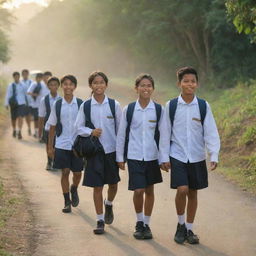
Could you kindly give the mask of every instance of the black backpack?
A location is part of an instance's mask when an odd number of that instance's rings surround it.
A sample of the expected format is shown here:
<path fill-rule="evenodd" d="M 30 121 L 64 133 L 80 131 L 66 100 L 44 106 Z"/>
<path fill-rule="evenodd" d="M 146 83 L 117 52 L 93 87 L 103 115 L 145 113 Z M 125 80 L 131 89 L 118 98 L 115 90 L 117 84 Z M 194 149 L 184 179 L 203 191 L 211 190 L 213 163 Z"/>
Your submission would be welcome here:
<path fill-rule="evenodd" d="M 18 107 L 18 104 L 16 96 L 16 87 L 15 83 L 12 83 L 12 90 L 13 92 L 11 97 L 10 97 L 8 102 L 11 108 L 13 109 Z"/>
<path fill-rule="evenodd" d="M 39 94 L 42 88 L 42 87 L 41 83 L 37 83 L 36 87 L 34 88 L 33 93 L 38 94 Z M 38 96 L 32 96 L 35 101 L 37 97 Z"/>

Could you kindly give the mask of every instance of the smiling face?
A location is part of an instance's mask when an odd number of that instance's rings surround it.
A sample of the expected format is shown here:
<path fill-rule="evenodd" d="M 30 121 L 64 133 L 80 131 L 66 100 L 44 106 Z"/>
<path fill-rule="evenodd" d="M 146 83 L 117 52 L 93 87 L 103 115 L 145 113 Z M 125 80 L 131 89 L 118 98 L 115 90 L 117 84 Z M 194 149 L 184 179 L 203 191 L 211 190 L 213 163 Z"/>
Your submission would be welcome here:
<path fill-rule="evenodd" d="M 51 81 L 48 83 L 48 87 L 52 95 L 53 94 L 57 94 L 57 92 L 59 87 L 59 83 L 58 82 L 53 80 L 54 81 Z"/>
<path fill-rule="evenodd" d="M 196 76 L 193 74 L 185 74 L 182 78 L 180 82 L 178 82 L 178 86 L 181 88 L 181 92 L 183 96 L 190 96 L 194 95 L 195 91 L 198 86 L 198 82 Z"/>
<path fill-rule="evenodd" d="M 93 94 L 96 95 L 102 95 L 104 94 L 106 89 L 107 89 L 107 84 L 105 80 L 99 75 L 95 77 L 90 85 L 89 85 L 92 90 Z"/>
<path fill-rule="evenodd" d="M 138 86 L 135 87 L 136 90 L 138 94 L 140 99 L 150 99 L 152 94 L 154 90 L 154 88 L 151 81 L 149 79 L 145 78 L 143 79 L 139 82 Z"/>
<path fill-rule="evenodd" d="M 63 90 L 64 95 L 68 96 L 73 95 L 74 90 L 76 89 L 76 85 L 70 80 L 69 79 L 65 79 L 61 85 L 61 86 Z"/>

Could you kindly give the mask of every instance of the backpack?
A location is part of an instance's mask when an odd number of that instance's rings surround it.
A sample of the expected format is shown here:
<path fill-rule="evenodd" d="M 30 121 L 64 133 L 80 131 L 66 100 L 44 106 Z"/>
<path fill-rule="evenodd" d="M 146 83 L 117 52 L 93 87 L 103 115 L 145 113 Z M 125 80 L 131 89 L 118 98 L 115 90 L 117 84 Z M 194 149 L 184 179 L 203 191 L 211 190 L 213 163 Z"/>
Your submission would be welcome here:
<path fill-rule="evenodd" d="M 41 83 L 37 83 L 36 87 L 34 88 L 33 93 L 38 94 L 39 94 L 42 88 L 42 87 Z M 37 97 L 38 96 L 32 96 L 35 101 Z"/>
<path fill-rule="evenodd" d="M 57 121 L 56 128 L 56 134 L 58 138 L 61 135 L 62 131 L 62 126 L 60 118 L 61 114 L 62 99 L 60 99 L 56 101 L 56 106 L 55 104 L 56 110 Z M 78 110 L 83 102 L 81 99 L 77 98 L 76 97 L 78 108 Z"/>
<path fill-rule="evenodd" d="M 16 87 L 15 83 L 12 83 L 12 96 L 10 97 L 8 102 L 11 108 L 13 109 L 18 107 L 18 104 L 16 96 Z"/>
<path fill-rule="evenodd" d="M 175 115 L 177 107 L 178 102 L 178 98 L 173 98 L 175 99 L 170 100 L 169 107 L 169 116 L 172 127 L 173 126 Z M 207 106 L 206 101 L 197 97 L 199 108 L 201 118 L 201 122 L 202 126 L 203 126 L 206 114 L 207 108 Z"/>
<path fill-rule="evenodd" d="M 127 122 L 126 132 L 125 141 L 124 152 L 124 156 L 125 162 L 127 159 L 128 148 L 129 138 L 130 128 L 133 115 L 136 103 L 137 102 L 135 102 L 128 104 L 126 116 Z M 160 135 L 159 128 L 159 122 L 161 117 L 162 107 L 161 105 L 155 102 L 154 103 L 156 112 L 157 120 L 154 137 L 158 148 L 159 146 L 159 139 Z"/>

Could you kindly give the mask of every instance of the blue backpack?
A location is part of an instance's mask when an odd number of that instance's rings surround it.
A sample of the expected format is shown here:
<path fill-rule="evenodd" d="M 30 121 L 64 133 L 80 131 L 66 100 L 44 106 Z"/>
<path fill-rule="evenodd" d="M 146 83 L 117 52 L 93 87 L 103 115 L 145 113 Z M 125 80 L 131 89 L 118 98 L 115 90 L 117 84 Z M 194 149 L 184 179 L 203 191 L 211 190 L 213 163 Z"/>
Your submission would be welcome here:
<path fill-rule="evenodd" d="M 60 99 L 56 101 L 56 106 L 55 104 L 56 110 L 57 121 L 56 128 L 56 134 L 58 138 L 61 134 L 62 132 L 62 126 L 60 118 L 61 114 L 62 99 Z M 80 107 L 83 102 L 81 99 L 77 98 L 76 97 L 78 107 L 78 111 Z"/>
<path fill-rule="evenodd" d="M 175 99 L 170 100 L 169 107 L 169 114 L 171 125 L 173 126 L 175 115 L 177 107 L 178 102 L 178 98 L 173 98 Z M 207 108 L 207 106 L 206 101 L 197 97 L 199 108 L 201 118 L 201 122 L 202 126 L 203 126 L 206 114 Z"/>
<path fill-rule="evenodd" d="M 135 102 L 128 104 L 126 116 L 127 122 L 126 133 L 125 140 L 124 153 L 124 157 L 125 161 L 127 160 L 128 146 L 129 140 L 130 128 L 134 111 L 136 103 L 137 102 Z M 154 138 L 156 142 L 158 148 L 159 146 L 159 140 L 160 136 L 159 127 L 159 122 L 161 117 L 162 107 L 161 105 L 154 102 L 155 108 L 156 110 L 157 120 L 154 137 Z"/>

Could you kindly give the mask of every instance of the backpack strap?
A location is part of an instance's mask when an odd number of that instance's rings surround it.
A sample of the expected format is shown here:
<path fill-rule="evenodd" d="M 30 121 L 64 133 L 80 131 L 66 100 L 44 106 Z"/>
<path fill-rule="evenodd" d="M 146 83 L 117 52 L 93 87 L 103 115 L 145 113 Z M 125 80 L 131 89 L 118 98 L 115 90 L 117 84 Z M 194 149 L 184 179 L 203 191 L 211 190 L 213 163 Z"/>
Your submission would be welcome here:
<path fill-rule="evenodd" d="M 156 112 L 157 120 L 157 121 L 155 129 L 155 133 L 154 138 L 156 142 L 158 149 L 159 147 L 159 141 L 160 135 L 159 126 L 159 122 L 161 117 L 162 107 L 161 105 L 155 102 L 154 103 Z"/>
<path fill-rule="evenodd" d="M 44 120 L 45 124 L 46 123 L 49 117 L 51 112 L 50 103 L 49 94 L 45 96 L 44 101 L 46 109 L 46 116 Z"/>
<path fill-rule="evenodd" d="M 114 99 L 108 98 L 110 109 L 114 119 L 115 125 L 115 133 L 117 134 L 116 118 L 116 114 L 115 111 L 116 113 L 115 108 L 116 107 L 115 100 Z"/>
<path fill-rule="evenodd" d="M 178 98 L 173 98 L 175 99 L 170 100 L 169 105 L 169 114 L 171 125 L 173 126 L 175 114 L 176 112 L 178 102 Z"/>
<path fill-rule="evenodd" d="M 62 131 L 62 126 L 60 118 L 61 114 L 62 99 L 58 99 L 60 100 L 57 100 L 55 105 L 56 109 L 57 124 L 56 125 L 56 134 L 58 138 L 61 135 Z"/>
<path fill-rule="evenodd" d="M 132 102 L 134 103 L 130 103 L 127 108 L 126 117 L 127 121 L 126 134 L 125 138 L 124 155 L 124 159 L 126 162 L 127 158 L 128 148 L 129 139 L 130 129 L 132 118 L 134 111 L 136 103 L 137 102 Z"/>
<path fill-rule="evenodd" d="M 78 107 L 78 111 L 80 107 L 83 102 L 83 100 L 79 98 L 76 98 Z"/>
<path fill-rule="evenodd" d="M 200 98 L 197 98 L 199 107 L 200 114 L 201 118 L 201 123 L 203 127 L 204 123 L 204 122 L 207 110 L 207 105 L 205 100 Z"/>
<path fill-rule="evenodd" d="M 91 128 L 91 129 L 95 129 L 95 127 L 91 121 L 91 99 L 90 99 L 84 102 L 84 104 L 83 109 L 84 107 L 85 122 L 85 126 Z"/>

